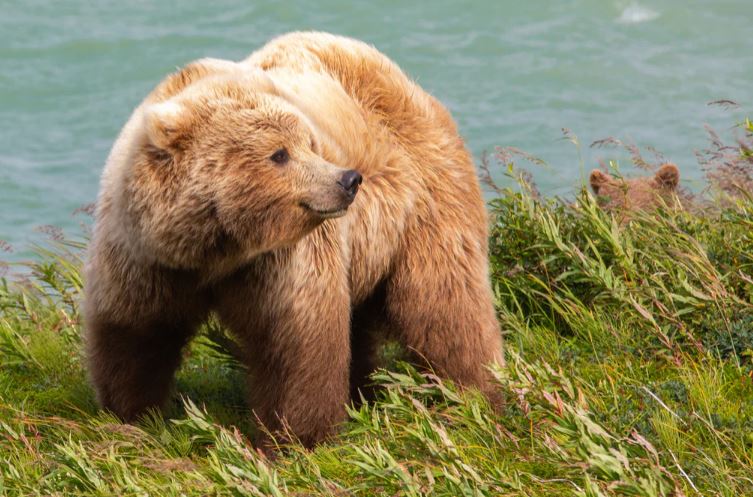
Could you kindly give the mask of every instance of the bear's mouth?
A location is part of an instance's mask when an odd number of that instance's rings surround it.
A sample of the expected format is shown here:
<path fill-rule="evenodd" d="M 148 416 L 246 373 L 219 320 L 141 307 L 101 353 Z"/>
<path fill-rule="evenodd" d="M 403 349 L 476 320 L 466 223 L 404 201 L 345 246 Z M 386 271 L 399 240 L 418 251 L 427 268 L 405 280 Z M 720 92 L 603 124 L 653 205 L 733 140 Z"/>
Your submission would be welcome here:
<path fill-rule="evenodd" d="M 335 218 L 343 216 L 347 211 L 347 207 L 335 209 L 319 209 L 303 202 L 302 206 L 306 209 L 310 211 L 319 217 L 323 219 Z"/>

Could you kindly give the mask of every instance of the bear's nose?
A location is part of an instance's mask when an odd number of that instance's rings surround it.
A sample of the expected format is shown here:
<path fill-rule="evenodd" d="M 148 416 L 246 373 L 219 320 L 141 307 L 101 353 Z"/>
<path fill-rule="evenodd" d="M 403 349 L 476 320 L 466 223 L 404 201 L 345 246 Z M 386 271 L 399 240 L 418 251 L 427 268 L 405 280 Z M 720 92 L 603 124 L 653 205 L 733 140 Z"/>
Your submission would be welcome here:
<path fill-rule="evenodd" d="M 363 179 L 361 174 L 355 170 L 348 170 L 343 174 L 338 183 L 346 192 L 350 197 L 355 196 L 361 183 Z"/>

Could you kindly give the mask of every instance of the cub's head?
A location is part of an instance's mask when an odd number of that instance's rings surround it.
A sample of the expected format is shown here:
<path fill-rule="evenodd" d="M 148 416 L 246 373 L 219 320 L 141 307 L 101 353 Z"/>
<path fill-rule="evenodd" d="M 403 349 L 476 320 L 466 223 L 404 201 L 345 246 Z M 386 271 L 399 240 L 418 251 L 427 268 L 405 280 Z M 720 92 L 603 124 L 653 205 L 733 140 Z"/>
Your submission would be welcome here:
<path fill-rule="evenodd" d="M 634 211 L 655 209 L 663 204 L 671 205 L 679 183 L 679 171 L 676 165 L 667 162 L 661 166 L 653 176 L 627 179 L 616 178 L 599 170 L 592 170 L 589 180 L 592 189 L 599 198 L 600 203 L 604 208 L 627 216 Z"/>
<path fill-rule="evenodd" d="M 158 261 L 174 267 L 195 268 L 224 259 L 248 259 L 256 254 L 292 244 L 310 232 L 325 220 L 343 215 L 355 198 L 362 178 L 355 170 L 333 165 L 323 158 L 317 133 L 307 117 L 277 92 L 274 82 L 263 72 L 228 62 L 219 67 L 203 67 L 197 77 L 185 68 L 181 74 L 190 73 L 176 83 L 163 83 L 142 106 L 143 140 L 132 162 L 130 178 L 125 190 L 130 194 L 128 210 L 147 251 L 152 251 Z"/>

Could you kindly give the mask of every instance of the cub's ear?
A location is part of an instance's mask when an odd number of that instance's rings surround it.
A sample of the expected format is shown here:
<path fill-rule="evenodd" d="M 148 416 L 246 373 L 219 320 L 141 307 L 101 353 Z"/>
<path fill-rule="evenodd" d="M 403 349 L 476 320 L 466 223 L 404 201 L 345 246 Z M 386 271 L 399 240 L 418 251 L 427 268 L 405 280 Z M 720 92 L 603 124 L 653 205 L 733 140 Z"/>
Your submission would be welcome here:
<path fill-rule="evenodd" d="M 592 189 L 597 196 L 601 187 L 605 184 L 609 182 L 613 179 L 610 175 L 598 169 L 594 169 L 590 174 L 589 178 L 589 182 Z"/>
<path fill-rule="evenodd" d="M 655 174 L 655 181 L 660 187 L 672 190 L 678 187 L 680 177 L 678 168 L 675 164 L 669 163 L 664 163 Z"/>
<path fill-rule="evenodd" d="M 158 148 L 172 153 L 182 150 L 190 135 L 193 125 L 189 110 L 185 106 L 174 99 L 150 105 L 144 111 L 144 123 L 146 135 L 151 143 Z"/>

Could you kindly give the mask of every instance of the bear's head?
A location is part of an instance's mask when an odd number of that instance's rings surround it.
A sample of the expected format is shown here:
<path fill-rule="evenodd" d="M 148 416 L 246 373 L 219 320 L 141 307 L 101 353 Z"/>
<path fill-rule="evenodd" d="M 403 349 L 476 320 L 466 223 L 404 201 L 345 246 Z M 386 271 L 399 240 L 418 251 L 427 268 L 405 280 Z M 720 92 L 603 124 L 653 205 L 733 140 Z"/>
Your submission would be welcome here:
<path fill-rule="evenodd" d="M 274 82 L 261 70 L 245 68 L 233 63 L 207 65 L 200 62 L 188 67 L 157 88 L 141 107 L 141 144 L 132 154 L 130 172 L 126 185 L 128 219 L 135 228 L 143 249 L 159 262 L 175 268 L 198 268 L 213 264 L 241 263 L 258 254 L 295 243 L 327 219 L 342 216 L 353 201 L 361 182 L 361 175 L 354 170 L 336 166 L 323 158 L 316 130 L 307 117 L 278 91 Z"/>
<path fill-rule="evenodd" d="M 627 215 L 634 211 L 654 209 L 662 205 L 671 205 L 679 183 L 679 171 L 676 165 L 669 163 L 664 163 L 653 176 L 626 179 L 614 177 L 600 170 L 592 170 L 589 179 L 590 186 L 599 199 L 600 203 L 605 209 Z"/>

